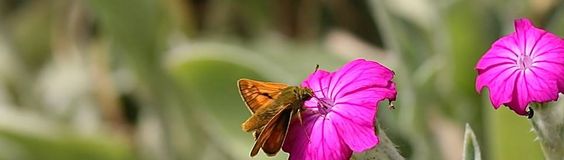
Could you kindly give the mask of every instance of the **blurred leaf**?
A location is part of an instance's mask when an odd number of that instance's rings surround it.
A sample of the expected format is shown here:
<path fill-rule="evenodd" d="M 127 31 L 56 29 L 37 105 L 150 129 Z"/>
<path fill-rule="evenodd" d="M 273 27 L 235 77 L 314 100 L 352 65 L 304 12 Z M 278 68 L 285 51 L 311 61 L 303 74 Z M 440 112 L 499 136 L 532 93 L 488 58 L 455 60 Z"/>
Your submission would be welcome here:
<path fill-rule="evenodd" d="M 564 19 L 562 18 L 564 15 L 564 2 L 560 1 L 560 2 L 559 6 L 556 7 L 554 13 L 551 17 L 551 18 L 546 27 L 549 31 L 561 36 L 564 36 Z"/>
<path fill-rule="evenodd" d="M 250 115 L 239 95 L 236 83 L 239 78 L 246 78 L 262 80 L 266 80 L 251 70 L 247 68 L 233 64 L 220 61 L 202 59 L 185 63 L 183 65 L 176 67 L 173 71 L 175 78 L 182 87 L 193 95 L 195 106 L 203 106 L 199 108 L 211 112 L 215 117 L 219 119 L 223 127 L 227 128 L 229 135 L 243 135 L 247 136 L 247 133 L 242 132 L 240 128 L 241 123 Z"/>
<path fill-rule="evenodd" d="M 134 157 L 128 148 L 128 146 L 118 140 L 99 137 L 85 138 L 79 137 L 72 135 L 62 136 L 59 138 L 29 134 L 1 129 L 0 132 L 0 148 L 2 148 L 0 152 L 0 159 L 29 159 L 62 160 L 84 159 L 97 160 L 121 160 L 134 159 Z"/>
<path fill-rule="evenodd" d="M 113 41 L 118 52 L 124 54 L 115 54 L 125 56 L 127 62 L 134 67 L 135 71 L 141 72 L 141 75 L 148 71 L 152 71 L 159 68 L 160 58 L 159 54 L 163 44 L 162 38 L 162 34 L 165 28 L 163 28 L 167 18 L 162 16 L 160 2 L 149 0 L 141 0 L 134 3 L 124 0 L 91 0 L 90 3 L 96 14 L 100 20 L 105 30 L 115 41 Z"/>
<path fill-rule="evenodd" d="M 464 139 L 463 156 L 462 154 L 463 160 L 481 160 L 481 156 L 480 147 L 477 140 L 476 141 L 476 137 L 469 124 L 466 124 L 466 128 L 465 132 Z"/>
<path fill-rule="evenodd" d="M 497 30 L 489 28 L 488 24 L 495 22 L 495 18 L 488 9 L 487 5 L 482 4 L 477 1 L 456 1 L 444 11 L 446 30 L 450 46 L 448 58 L 444 59 L 449 67 L 445 68 L 443 73 L 449 75 L 442 81 L 448 84 L 438 84 L 448 88 L 444 99 L 450 103 L 440 108 L 444 110 L 450 111 L 452 118 L 461 122 L 466 122 L 472 124 L 477 137 L 486 137 L 484 124 L 486 123 L 483 117 L 483 109 L 476 106 L 480 106 L 480 98 L 476 92 L 474 84 L 474 80 L 476 75 L 474 68 L 477 61 L 490 45 L 492 41 L 491 38 L 498 34 Z M 484 145 L 482 147 L 482 154 L 487 155 L 489 150 L 488 145 Z M 488 139 L 482 138 L 478 140 L 483 145 Z M 485 16 L 494 18 L 484 19 Z M 485 33 L 483 34 L 475 34 L 477 33 Z"/>
<path fill-rule="evenodd" d="M 50 55 L 52 39 L 51 33 L 53 16 L 51 12 L 51 6 L 50 1 L 37 1 L 29 2 L 7 21 L 8 32 L 15 49 L 20 54 L 18 54 L 26 65 L 27 69 L 36 70 L 40 68 L 45 60 L 47 60 Z"/>
<path fill-rule="evenodd" d="M 164 152 L 162 159 L 172 159 L 184 157 L 199 157 L 202 153 L 205 147 L 193 147 L 192 144 L 208 144 L 213 145 L 213 143 L 204 143 L 207 139 L 205 132 L 197 122 L 196 117 L 189 114 L 195 114 L 185 102 L 174 83 L 172 83 L 168 74 L 164 71 L 162 63 L 162 55 L 165 42 L 164 38 L 167 32 L 166 28 L 168 17 L 164 16 L 161 6 L 163 2 L 151 0 L 140 0 L 135 2 L 124 0 L 90 0 L 88 3 L 99 20 L 102 26 L 102 31 L 108 35 L 112 43 L 113 58 L 121 58 L 127 65 L 139 82 L 140 88 L 138 95 L 142 95 L 141 99 L 143 108 L 152 107 L 150 113 L 158 116 L 163 133 L 161 141 L 165 144 L 157 152 Z M 188 128 L 192 134 L 188 135 Z M 218 156 L 221 156 L 223 152 L 219 152 Z"/>

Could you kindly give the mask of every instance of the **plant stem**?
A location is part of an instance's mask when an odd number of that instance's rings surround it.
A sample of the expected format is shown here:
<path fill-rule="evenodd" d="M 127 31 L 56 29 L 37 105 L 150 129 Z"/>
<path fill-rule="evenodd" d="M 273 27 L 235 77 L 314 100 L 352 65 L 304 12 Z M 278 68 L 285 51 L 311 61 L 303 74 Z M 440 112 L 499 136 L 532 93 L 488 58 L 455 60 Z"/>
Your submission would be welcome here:
<path fill-rule="evenodd" d="M 404 160 L 405 158 L 401 156 L 401 155 L 396 147 L 396 146 L 386 135 L 382 129 L 378 127 L 378 136 L 380 141 L 378 145 L 374 148 L 361 153 L 356 154 L 351 158 L 354 159 L 370 159 L 389 160 Z"/>
<path fill-rule="evenodd" d="M 558 160 L 564 158 L 564 125 L 563 112 L 562 107 L 558 106 L 549 106 L 545 104 L 536 104 L 536 103 L 529 106 L 534 110 L 534 114 L 531 120 L 532 125 L 538 137 L 541 142 L 541 146 L 544 153 L 545 158 L 548 160 Z"/>

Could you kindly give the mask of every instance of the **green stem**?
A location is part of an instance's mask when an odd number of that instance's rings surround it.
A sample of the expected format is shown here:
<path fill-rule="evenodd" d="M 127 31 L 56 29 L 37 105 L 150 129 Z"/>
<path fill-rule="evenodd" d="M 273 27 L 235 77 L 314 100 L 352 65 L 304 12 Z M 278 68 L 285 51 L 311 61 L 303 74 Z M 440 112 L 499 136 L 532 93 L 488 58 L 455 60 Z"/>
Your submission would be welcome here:
<path fill-rule="evenodd" d="M 533 127 L 541 143 L 542 149 L 547 160 L 560 160 L 564 155 L 564 120 L 562 114 L 562 107 L 556 106 L 548 106 L 545 104 L 539 104 L 535 103 L 535 104 L 530 105 L 534 112 L 532 119 L 530 120 Z"/>
<path fill-rule="evenodd" d="M 378 127 L 378 136 L 380 141 L 378 145 L 374 148 L 361 153 L 356 154 L 351 158 L 354 159 L 370 159 L 389 160 L 404 160 L 405 158 L 401 156 L 401 155 L 397 149 L 395 144 L 388 138 L 382 129 Z"/>

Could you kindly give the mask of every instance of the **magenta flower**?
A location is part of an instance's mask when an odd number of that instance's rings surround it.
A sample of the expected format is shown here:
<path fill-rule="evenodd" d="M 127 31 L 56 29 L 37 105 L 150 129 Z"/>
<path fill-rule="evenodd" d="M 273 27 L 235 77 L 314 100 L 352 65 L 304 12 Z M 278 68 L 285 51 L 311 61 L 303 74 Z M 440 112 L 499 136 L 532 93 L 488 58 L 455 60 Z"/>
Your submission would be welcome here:
<path fill-rule="evenodd" d="M 490 98 L 491 102 L 496 110 L 501 104 L 506 105 L 519 115 L 527 115 L 526 107 L 530 103 L 535 101 L 540 103 L 557 100 L 559 92 L 564 92 L 564 41 L 557 36 L 549 32 L 534 27 L 528 19 L 517 19 L 515 22 L 515 32 L 503 37 L 496 41 L 477 63 L 476 68 L 478 75 L 476 82 L 476 89 L 479 93 L 483 87 L 489 87 Z"/>
<path fill-rule="evenodd" d="M 385 99 L 391 100 L 395 100 L 396 92 L 394 83 L 391 81 L 394 75 L 392 71 L 376 62 L 359 59 L 347 64 L 340 69 L 333 73 L 322 70 L 318 70 L 307 78 L 301 85 L 310 88 L 315 92 L 315 97 L 305 103 L 306 110 L 302 112 L 303 124 L 296 120 L 291 123 L 283 148 L 283 150 L 290 153 L 290 159 L 314 159 L 321 160 L 328 159 L 332 160 L 349 159 L 353 152 L 361 152 L 371 148 L 378 144 L 379 140 L 375 133 L 375 129 L 374 125 L 378 102 Z"/>

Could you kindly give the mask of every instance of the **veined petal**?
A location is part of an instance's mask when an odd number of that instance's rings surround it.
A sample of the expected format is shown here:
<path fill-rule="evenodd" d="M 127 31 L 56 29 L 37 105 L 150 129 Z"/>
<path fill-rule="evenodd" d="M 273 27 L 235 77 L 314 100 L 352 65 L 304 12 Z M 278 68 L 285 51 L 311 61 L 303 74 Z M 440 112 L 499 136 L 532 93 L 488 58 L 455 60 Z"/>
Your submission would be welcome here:
<path fill-rule="evenodd" d="M 512 101 L 508 103 L 508 106 L 518 114 L 523 115 L 527 115 L 526 106 L 531 102 L 547 102 L 555 100 L 558 98 L 558 90 L 557 86 L 556 81 L 544 78 L 536 73 L 528 71 L 530 72 L 525 72 L 519 75 L 516 82 L 516 89 L 512 96 Z"/>
<path fill-rule="evenodd" d="M 286 137 L 285 142 L 282 147 L 283 151 L 291 153 L 290 155 L 290 159 L 305 159 L 307 156 L 307 151 L 310 144 L 309 136 L 311 135 L 312 129 L 317 119 L 320 115 L 316 114 L 310 111 L 302 112 L 302 116 L 303 120 L 301 124 L 298 119 L 294 119 L 290 124 L 289 129 Z"/>
<path fill-rule="evenodd" d="M 324 70 L 320 69 L 317 70 L 317 71 L 312 74 L 302 82 L 301 86 L 310 88 L 315 93 L 317 97 L 325 97 L 325 95 L 328 89 L 329 84 L 329 80 L 330 80 L 332 75 L 328 72 Z"/>
<path fill-rule="evenodd" d="M 379 86 L 383 87 L 387 86 L 392 79 L 394 74 L 392 71 L 387 68 L 376 62 L 371 61 L 367 61 L 363 59 L 358 59 L 346 64 L 346 65 L 336 71 L 329 82 L 329 91 L 328 89 L 329 96 L 328 98 L 335 100 L 339 98 L 340 96 L 349 92 L 363 87 L 372 86 Z"/>
<path fill-rule="evenodd" d="M 335 103 L 349 102 L 353 103 L 357 103 L 361 102 L 363 104 L 369 104 L 374 106 L 375 105 L 382 100 L 386 99 L 393 100 L 394 100 L 397 93 L 394 84 L 390 82 L 387 87 L 378 87 L 372 86 L 356 90 L 353 91 L 355 92 L 350 92 L 350 94 L 344 94 L 343 96 L 338 99 L 336 99 Z"/>
<path fill-rule="evenodd" d="M 557 82 L 558 89 L 560 93 L 564 93 L 564 41 L 555 35 L 551 33 L 546 33 L 548 34 L 537 43 L 543 47 L 537 47 L 533 53 L 534 56 L 533 61 L 533 66 L 532 70 L 537 71 L 543 71 L 543 70 L 547 71 L 547 75 L 556 80 Z"/>
<path fill-rule="evenodd" d="M 534 44 L 533 45 L 531 53 L 526 53 L 533 57 L 538 57 L 547 54 L 560 53 L 564 53 L 563 42 L 558 36 L 546 31 L 545 31 L 535 28 L 529 30 L 529 34 L 536 36 L 532 38 L 536 41 L 530 42 Z"/>
<path fill-rule="evenodd" d="M 536 42 L 545 35 L 546 32 L 539 32 L 532 24 L 530 20 L 526 19 L 518 19 L 514 21 L 516 37 L 518 43 L 520 47 L 521 53 L 519 54 L 530 56 L 532 53 L 534 47 L 536 47 Z"/>
<path fill-rule="evenodd" d="M 504 37 L 496 41 L 492 46 L 492 48 L 487 51 L 478 62 L 476 66 L 476 69 L 485 69 L 501 64 L 511 64 L 516 66 L 518 55 L 520 51 L 518 47 L 513 38 L 514 37 L 507 36 L 509 37 Z"/>
<path fill-rule="evenodd" d="M 349 158 L 352 154 L 352 152 L 343 141 L 337 129 L 333 124 L 331 119 L 328 119 L 320 115 L 316 121 L 310 137 L 311 142 L 308 148 L 308 156 L 304 159 L 329 160 L 345 160 Z"/>
<path fill-rule="evenodd" d="M 511 95 L 513 91 L 513 88 L 515 84 L 515 79 L 516 75 L 520 72 L 511 65 L 504 66 L 503 65 L 484 71 L 477 77 L 476 83 L 477 91 L 481 91 L 484 86 L 488 87 L 490 91 L 490 99 L 494 108 L 498 108 L 502 104 L 509 102 L 511 99 Z"/>
<path fill-rule="evenodd" d="M 319 115 L 313 114 L 304 114 L 308 117 L 303 126 L 297 121 L 293 121 L 289 130 L 286 141 L 292 142 L 290 143 L 284 143 L 283 150 L 290 153 L 290 159 L 295 160 L 309 159 L 324 160 L 343 160 L 347 159 L 352 155 L 352 151 L 348 147 L 342 140 L 334 125 L 332 124 L 331 120 Z"/>
<path fill-rule="evenodd" d="M 343 102 L 335 105 L 332 112 L 328 114 L 333 123 L 337 128 L 337 130 L 347 145 L 355 152 L 361 152 L 371 148 L 377 145 L 379 141 L 375 133 L 374 123 L 374 119 L 376 114 L 376 107 L 374 103 L 370 104 L 357 104 L 353 102 Z"/>
<path fill-rule="evenodd" d="M 502 65 L 483 71 L 478 76 L 476 82 L 477 91 L 481 91 L 483 87 L 487 86 L 490 92 L 490 100 L 494 108 L 496 109 L 503 104 L 510 102 L 512 100 L 512 96 L 516 82 L 515 83 L 517 76 L 522 72 L 511 65 Z"/>

